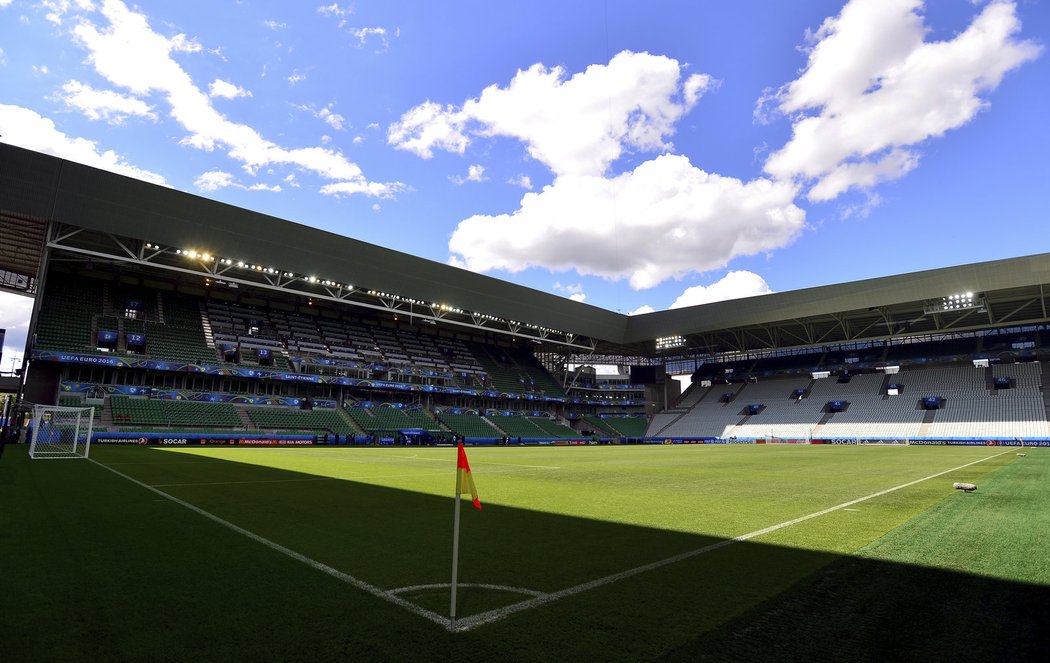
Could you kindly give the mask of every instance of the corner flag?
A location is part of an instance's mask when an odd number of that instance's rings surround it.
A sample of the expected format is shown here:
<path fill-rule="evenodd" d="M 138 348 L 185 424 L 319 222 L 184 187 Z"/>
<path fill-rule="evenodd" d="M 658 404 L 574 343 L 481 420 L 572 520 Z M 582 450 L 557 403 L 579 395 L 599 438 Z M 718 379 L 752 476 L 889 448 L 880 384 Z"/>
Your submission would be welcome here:
<path fill-rule="evenodd" d="M 463 443 L 459 442 L 457 452 L 457 467 L 454 514 L 452 564 L 449 629 L 455 631 L 457 599 L 459 540 L 461 495 L 470 494 L 474 505 L 478 510 L 482 509 L 466 455 Z"/>
<path fill-rule="evenodd" d="M 458 445 L 457 472 L 457 496 L 469 493 L 472 497 L 472 502 L 475 507 L 480 510 L 482 509 L 466 455 L 463 443 L 461 441 Z"/>

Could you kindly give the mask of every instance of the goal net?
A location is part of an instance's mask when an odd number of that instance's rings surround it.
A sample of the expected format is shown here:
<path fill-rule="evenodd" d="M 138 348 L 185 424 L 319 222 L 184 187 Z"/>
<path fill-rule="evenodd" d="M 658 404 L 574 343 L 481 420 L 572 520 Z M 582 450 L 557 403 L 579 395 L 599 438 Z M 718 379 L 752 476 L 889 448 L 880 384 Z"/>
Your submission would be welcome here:
<path fill-rule="evenodd" d="M 29 454 L 33 459 L 54 458 L 87 458 L 89 454 L 93 420 L 94 408 L 35 405 L 33 413 L 31 440 Z"/>
<path fill-rule="evenodd" d="M 805 430 L 798 431 L 780 431 L 775 435 L 771 433 L 766 436 L 766 444 L 809 444 L 812 438 L 810 432 Z"/>

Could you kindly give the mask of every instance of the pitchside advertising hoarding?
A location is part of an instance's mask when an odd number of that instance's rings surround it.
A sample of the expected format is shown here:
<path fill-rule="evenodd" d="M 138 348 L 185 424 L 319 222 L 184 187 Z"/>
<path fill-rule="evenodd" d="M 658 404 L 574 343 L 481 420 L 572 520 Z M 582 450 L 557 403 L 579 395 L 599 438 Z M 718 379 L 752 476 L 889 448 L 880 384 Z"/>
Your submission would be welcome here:
<path fill-rule="evenodd" d="M 328 436 L 223 436 L 196 434 L 178 435 L 150 433 L 143 434 L 125 433 L 97 433 L 92 436 L 92 444 L 115 444 L 128 445 L 132 444 L 166 446 L 231 446 L 254 447 L 277 446 L 306 446 L 323 445 L 336 442 Z"/>

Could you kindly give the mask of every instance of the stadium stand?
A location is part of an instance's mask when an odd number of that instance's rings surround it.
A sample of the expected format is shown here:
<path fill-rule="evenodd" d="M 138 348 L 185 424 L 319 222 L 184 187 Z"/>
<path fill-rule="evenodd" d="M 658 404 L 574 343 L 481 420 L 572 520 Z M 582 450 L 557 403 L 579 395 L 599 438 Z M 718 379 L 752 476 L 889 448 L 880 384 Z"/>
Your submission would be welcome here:
<path fill-rule="evenodd" d="M 126 428 L 130 425 L 149 427 L 216 428 L 224 427 L 237 428 L 243 425 L 233 406 L 227 403 L 201 403 L 161 399 L 151 399 L 116 395 L 109 398 L 112 419 L 115 424 Z"/>
<path fill-rule="evenodd" d="M 639 438 L 645 435 L 647 420 L 642 417 L 629 417 L 611 416 L 602 418 L 602 420 L 606 425 L 614 430 L 620 435 L 627 438 Z"/>
<path fill-rule="evenodd" d="M 326 409 L 305 410 L 277 407 L 247 407 L 246 410 L 251 421 L 261 430 L 276 431 L 324 431 L 338 435 L 354 435 L 359 432 L 334 410 Z"/>
<path fill-rule="evenodd" d="M 487 419 L 476 414 L 450 413 L 442 413 L 437 416 L 446 427 L 457 435 L 467 438 L 495 438 L 503 436 L 503 432 L 491 424 Z"/>
<path fill-rule="evenodd" d="M 543 431 L 545 435 L 557 438 L 570 439 L 582 437 L 579 433 L 568 427 L 548 418 L 538 417 L 528 417 L 529 421 Z"/>

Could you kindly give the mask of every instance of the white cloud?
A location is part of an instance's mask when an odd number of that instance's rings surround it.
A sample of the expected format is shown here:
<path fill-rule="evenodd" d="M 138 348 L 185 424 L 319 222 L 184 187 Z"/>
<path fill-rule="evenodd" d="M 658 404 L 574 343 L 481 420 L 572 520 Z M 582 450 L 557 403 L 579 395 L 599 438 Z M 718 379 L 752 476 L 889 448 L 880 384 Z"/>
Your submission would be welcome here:
<path fill-rule="evenodd" d="M 522 174 L 508 180 L 507 183 L 517 186 L 530 191 L 534 188 L 531 179 L 528 175 Z"/>
<path fill-rule="evenodd" d="M 138 98 L 120 94 L 110 90 L 97 90 L 86 84 L 76 81 L 69 81 L 61 87 L 62 94 L 56 96 L 67 105 L 80 111 L 89 119 L 94 120 L 102 119 L 111 124 L 120 125 L 131 115 L 156 121 L 157 116 L 150 105 Z"/>
<path fill-rule="evenodd" d="M 60 25 L 65 14 L 75 8 L 89 11 L 94 9 L 94 4 L 89 0 L 42 0 L 39 5 L 46 10 L 45 19 L 56 24 Z"/>
<path fill-rule="evenodd" d="M 470 141 L 463 131 L 467 119 L 463 114 L 454 110 L 452 106 L 444 107 L 430 100 L 411 109 L 401 116 L 399 121 L 391 125 L 388 130 L 388 143 L 398 148 L 410 151 L 425 159 L 431 158 L 435 148 L 462 154 Z"/>
<path fill-rule="evenodd" d="M 386 198 L 392 198 L 395 192 L 389 185 L 373 182 L 369 182 L 362 179 L 358 181 L 346 181 L 329 184 L 322 186 L 320 190 L 322 194 L 331 195 L 346 195 L 363 194 L 371 197 Z M 399 187 L 396 191 L 403 190 Z"/>
<path fill-rule="evenodd" d="M 352 190 L 374 196 L 390 196 L 404 188 L 401 183 L 378 183 L 367 181 L 359 167 L 337 151 L 321 147 L 287 148 L 265 139 L 252 127 L 229 120 L 212 106 L 211 99 L 193 81 L 189 75 L 171 55 L 175 51 L 188 48 L 186 39 L 168 38 L 152 30 L 145 15 L 130 10 L 121 0 L 107 0 L 100 9 L 106 25 L 96 24 L 94 16 L 83 15 L 72 32 L 88 52 L 88 60 L 102 76 L 115 86 L 142 97 L 157 91 L 170 105 L 170 115 L 188 132 L 180 143 L 204 151 L 224 149 L 229 157 L 241 163 L 244 170 L 253 175 L 261 168 L 284 165 L 313 173 L 335 185 L 335 192 Z"/>
<path fill-rule="evenodd" d="M 213 97 L 219 97 L 227 99 L 233 99 L 241 97 L 253 97 L 252 93 L 244 88 L 224 80 L 220 79 L 215 79 L 209 86 L 209 96 Z"/>
<path fill-rule="evenodd" d="M 635 315 L 639 315 L 656 312 L 652 306 L 646 304 L 638 307 L 638 308 L 628 313 L 629 316 Z"/>
<path fill-rule="evenodd" d="M 344 129 L 345 118 L 341 115 L 333 112 L 329 106 L 318 111 L 317 116 L 334 129 L 340 131 Z"/>
<path fill-rule="evenodd" d="M 553 290 L 574 294 L 583 292 L 583 287 L 582 283 L 570 284 L 563 284 L 559 282 L 555 282 L 552 286 Z"/>
<path fill-rule="evenodd" d="M 387 30 L 382 27 L 366 28 L 354 29 L 350 31 L 353 36 L 358 39 L 358 47 L 363 47 L 370 37 L 378 37 L 384 50 L 390 46 L 387 37 Z"/>
<path fill-rule="evenodd" d="M 667 279 L 721 267 L 734 257 L 751 255 L 775 249 L 790 243 L 804 226 L 804 212 L 792 203 L 798 190 L 790 183 L 762 179 L 746 182 L 697 169 L 683 156 L 665 155 L 638 165 L 634 170 L 612 178 L 593 176 L 562 176 L 538 193 L 526 193 L 515 213 L 495 216 L 476 215 L 461 222 L 453 233 L 448 247 L 459 265 L 475 271 L 504 270 L 516 272 L 535 265 L 558 271 L 575 269 L 579 273 L 614 279 L 627 278 L 634 289 L 650 288 Z"/>
<path fill-rule="evenodd" d="M 586 299 L 586 294 L 581 292 L 579 293 L 574 293 L 569 296 L 569 300 L 570 299 L 577 302 L 584 302 Z"/>
<path fill-rule="evenodd" d="M 286 78 L 290 85 L 295 85 L 301 82 L 307 78 L 305 74 L 300 72 L 296 68 L 291 75 Z"/>
<path fill-rule="evenodd" d="M 345 126 L 345 118 L 341 115 L 332 111 L 332 104 L 317 110 L 314 104 L 295 104 L 294 107 L 299 110 L 310 114 L 317 118 L 322 120 L 334 129 L 339 130 L 344 130 Z"/>
<path fill-rule="evenodd" d="M 10 6 L 13 1 L 14 0 L 0 0 L 0 8 L 5 8 L 9 6 Z"/>
<path fill-rule="evenodd" d="M 1012 2 L 990 2 L 961 33 L 946 41 L 924 41 L 928 31 L 920 14 L 922 0 L 851 0 L 838 15 L 827 19 L 815 34 L 806 69 L 798 78 L 760 100 L 755 117 L 762 119 L 770 108 L 793 115 L 792 139 L 765 162 L 765 171 L 775 177 L 815 182 L 807 197 L 813 201 L 829 200 L 854 187 L 867 187 L 903 176 L 918 163 L 917 147 L 926 140 L 967 124 L 989 103 L 979 95 L 994 90 L 1007 72 L 1038 56 L 1042 47 L 1016 36 L 1021 27 Z"/>
<path fill-rule="evenodd" d="M 196 39 L 187 37 L 185 34 L 180 33 L 173 36 L 170 40 L 172 50 L 176 52 L 191 53 L 199 52 L 203 50 L 202 46 Z"/>
<path fill-rule="evenodd" d="M 871 212 L 881 203 L 881 197 L 877 192 L 867 191 L 862 202 L 841 207 L 839 210 L 839 216 L 840 220 L 846 220 L 852 218 L 857 218 L 864 219 L 869 217 Z"/>
<path fill-rule="evenodd" d="M 740 270 L 729 272 L 720 280 L 708 286 L 699 285 L 688 288 L 670 305 L 669 309 L 674 309 L 703 304 L 766 294 L 773 292 L 764 279 L 759 275 L 749 271 Z"/>
<path fill-rule="evenodd" d="M 249 190 L 256 191 L 281 192 L 283 188 L 279 185 L 269 185 L 262 183 L 258 183 L 245 187 Z"/>
<path fill-rule="evenodd" d="M 239 183 L 231 173 L 219 170 L 214 170 L 203 173 L 195 179 L 194 184 L 200 191 L 211 192 L 224 188 L 236 188 L 244 190 L 257 191 L 282 192 L 282 188 L 278 185 L 270 185 L 263 183 L 258 183 L 250 185 L 246 185 Z"/>
<path fill-rule="evenodd" d="M 449 241 L 450 263 L 476 271 L 504 270 L 515 272 L 535 266 L 557 271 L 567 270 L 614 279 L 627 278 L 634 289 L 653 287 L 665 279 L 723 266 L 734 257 L 772 250 L 791 242 L 804 225 L 804 213 L 793 204 L 797 185 L 760 179 L 749 182 L 710 173 L 692 165 L 687 158 L 668 154 L 676 123 L 716 81 L 703 73 L 684 77 L 682 65 L 672 58 L 624 51 L 605 65 L 594 65 L 571 77 L 561 68 L 549 69 L 540 64 L 519 72 L 505 88 L 494 84 L 458 108 L 427 101 L 407 111 L 388 131 L 388 143 L 428 159 L 436 148 L 462 154 L 477 135 L 515 137 L 556 176 L 554 182 L 539 192 L 526 194 L 516 212 L 493 216 L 477 215 L 460 222 Z M 664 152 L 627 172 L 611 176 L 609 167 L 627 152 Z"/>
<path fill-rule="evenodd" d="M 72 138 L 57 129 L 53 121 L 38 114 L 34 111 L 17 106 L 0 104 L 0 125 L 3 129 L 4 141 L 14 145 L 49 154 L 94 167 L 106 170 L 164 186 L 168 186 L 163 176 L 131 165 L 124 157 L 111 150 L 100 151 L 95 142 L 82 138 Z"/>
<path fill-rule="evenodd" d="M 32 65 L 31 68 L 35 76 L 36 75 L 47 75 L 49 72 L 49 68 L 45 65 Z"/>
<path fill-rule="evenodd" d="M 352 14 L 352 10 L 349 6 L 343 7 L 334 2 L 333 4 L 325 6 L 321 6 L 316 9 L 318 13 L 325 16 L 340 17 L 344 17 Z"/>
<path fill-rule="evenodd" d="M 477 164 L 473 164 L 468 167 L 468 173 L 464 176 L 450 176 L 449 180 L 455 184 L 459 185 L 468 182 L 481 182 L 487 179 L 484 175 L 485 169 L 483 165 Z"/>
<path fill-rule="evenodd" d="M 29 297 L 0 291 L 0 329 L 6 329 L 2 352 L 3 364 L 0 368 L 3 372 L 11 371 L 11 360 L 15 359 L 15 368 L 20 367 L 28 331 L 32 308 L 34 300 Z"/>
<path fill-rule="evenodd" d="M 363 143 L 365 139 L 364 136 L 360 135 L 355 135 L 353 139 L 352 140 L 352 144 L 357 145 Z"/>
<path fill-rule="evenodd" d="M 268 19 L 264 21 L 265 27 L 275 31 L 283 29 L 287 27 L 286 22 L 279 22 L 274 19 Z"/>
<path fill-rule="evenodd" d="M 5 65 L 7 64 L 6 55 L 3 49 L 1 47 L 0 50 L 0 66 Z"/>
<path fill-rule="evenodd" d="M 389 128 L 388 142 L 427 158 L 435 147 L 461 153 L 470 141 L 469 135 L 514 137 L 525 143 L 530 155 L 545 164 L 557 175 L 601 175 L 628 149 L 669 151 L 672 146 L 664 141 L 673 133 L 673 125 L 715 82 L 706 74 L 694 74 L 682 81 L 682 67 L 675 59 L 625 51 L 612 58 L 608 65 L 593 65 L 570 78 L 562 67 L 547 68 L 540 63 L 517 73 L 507 87 L 491 86 L 458 109 L 427 102 L 410 110 Z"/>
<path fill-rule="evenodd" d="M 216 170 L 206 172 L 197 177 L 194 182 L 194 186 L 203 191 L 213 191 L 234 185 L 235 179 L 231 173 Z"/>

